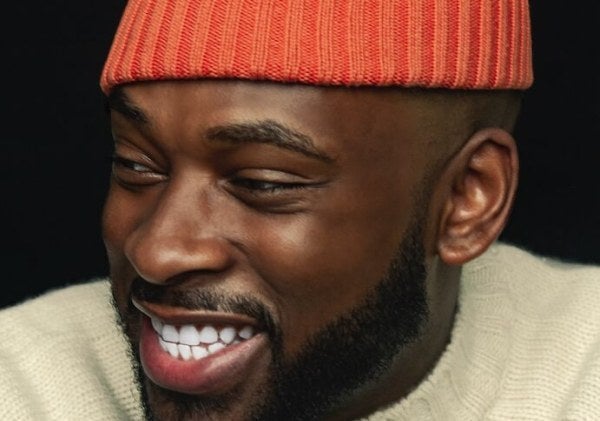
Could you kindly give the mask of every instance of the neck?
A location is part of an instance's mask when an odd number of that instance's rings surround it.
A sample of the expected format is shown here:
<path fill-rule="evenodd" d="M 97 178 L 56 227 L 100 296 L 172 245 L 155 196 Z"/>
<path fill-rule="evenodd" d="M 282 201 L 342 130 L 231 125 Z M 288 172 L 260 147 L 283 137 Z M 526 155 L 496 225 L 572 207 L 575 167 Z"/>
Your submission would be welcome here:
<path fill-rule="evenodd" d="M 426 283 L 428 287 L 428 295 L 429 317 L 418 339 L 407 345 L 397 356 L 393 364 L 385 374 L 374 381 L 366 385 L 340 404 L 338 408 L 324 418 L 329 421 L 339 421 L 366 417 L 379 409 L 399 401 L 409 395 L 427 376 L 432 370 L 449 343 L 455 317 L 460 282 L 461 268 L 448 266 L 440 262 L 438 258 L 434 258 L 428 265 L 428 277 Z"/>

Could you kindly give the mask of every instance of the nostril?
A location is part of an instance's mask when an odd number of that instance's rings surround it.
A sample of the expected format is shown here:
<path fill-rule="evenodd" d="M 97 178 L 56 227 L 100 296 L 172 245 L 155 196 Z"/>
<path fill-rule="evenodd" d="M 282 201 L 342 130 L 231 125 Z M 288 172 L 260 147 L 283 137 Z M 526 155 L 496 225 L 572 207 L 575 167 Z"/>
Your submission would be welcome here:
<path fill-rule="evenodd" d="M 130 262 L 140 276 L 147 281 L 153 283 L 165 283 L 186 273 L 193 272 L 199 272 L 212 273 L 224 271 L 231 265 L 232 259 L 230 247 L 227 242 L 215 237 L 190 239 L 173 236 L 162 236 L 158 238 L 154 236 L 138 236 L 126 244 L 125 253 Z"/>

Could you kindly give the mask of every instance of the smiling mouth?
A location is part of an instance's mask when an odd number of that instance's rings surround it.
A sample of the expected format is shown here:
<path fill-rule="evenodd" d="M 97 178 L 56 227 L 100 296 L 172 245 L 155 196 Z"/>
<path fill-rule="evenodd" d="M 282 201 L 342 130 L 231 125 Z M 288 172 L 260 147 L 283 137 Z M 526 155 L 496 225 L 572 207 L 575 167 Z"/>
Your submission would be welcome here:
<path fill-rule="evenodd" d="M 255 335 L 255 330 L 251 325 L 246 325 L 238 327 L 231 325 L 222 325 L 222 326 L 210 324 L 196 325 L 192 324 L 176 325 L 163 323 L 158 318 L 150 317 L 152 326 L 157 335 L 159 344 L 162 350 L 171 355 L 171 357 L 187 361 L 192 359 L 199 360 L 219 352 L 227 348 L 232 345 L 236 345 L 249 339 Z"/>
<path fill-rule="evenodd" d="M 191 395 L 216 395 L 230 391 L 247 380 L 251 375 L 257 375 L 267 369 L 270 354 L 268 337 L 259 320 L 245 314 L 201 309 L 193 310 L 181 307 L 168 306 L 132 298 L 132 302 L 141 313 L 140 335 L 138 344 L 140 362 L 145 374 L 153 383 L 166 389 Z"/>

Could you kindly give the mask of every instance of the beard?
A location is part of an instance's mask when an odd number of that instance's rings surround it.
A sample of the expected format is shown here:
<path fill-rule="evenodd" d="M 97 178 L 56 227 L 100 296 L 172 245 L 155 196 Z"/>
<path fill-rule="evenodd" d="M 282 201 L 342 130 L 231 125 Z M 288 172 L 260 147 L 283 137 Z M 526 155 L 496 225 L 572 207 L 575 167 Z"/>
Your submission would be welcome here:
<path fill-rule="evenodd" d="M 417 339 L 428 318 L 425 259 L 422 237 L 422 222 L 414 221 L 391 262 L 385 275 L 359 305 L 343 314 L 310 337 L 296 357 L 290 361 L 284 359 L 284 336 L 268 310 L 262 303 L 247 296 L 232 296 L 209 290 L 177 292 L 164 287 L 150 284 L 139 278 L 132 282 L 132 295 L 151 302 L 164 302 L 186 308 L 225 311 L 247 315 L 255 319 L 269 337 L 272 358 L 266 384 L 254 393 L 254 402 L 247 411 L 247 420 L 300 420 L 304 421 L 321 419 L 327 414 L 342 407 L 357 391 L 378 379 L 390 369 L 396 356 L 409 344 Z M 198 419 L 227 418 L 228 407 L 240 397 L 239 389 L 219 396 L 192 396 L 164 389 L 147 380 L 141 367 L 136 338 L 139 325 L 139 312 L 130 304 L 126 315 L 121 316 L 121 324 L 131 344 L 132 353 L 147 419 L 159 419 L 157 408 L 167 405 L 172 408 L 167 419 Z"/>

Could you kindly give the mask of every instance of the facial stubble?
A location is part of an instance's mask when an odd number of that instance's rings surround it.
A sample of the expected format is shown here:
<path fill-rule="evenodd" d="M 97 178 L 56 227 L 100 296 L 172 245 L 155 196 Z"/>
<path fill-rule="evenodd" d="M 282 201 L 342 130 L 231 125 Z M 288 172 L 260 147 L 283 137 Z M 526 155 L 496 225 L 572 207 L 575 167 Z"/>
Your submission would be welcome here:
<path fill-rule="evenodd" d="M 207 310 L 223 309 L 259 318 L 269 337 L 272 357 L 272 363 L 269 370 L 267 394 L 256 394 L 257 398 L 248 411 L 248 420 L 317 420 L 340 408 L 364 386 L 377 381 L 392 365 L 396 356 L 409 344 L 417 339 L 428 317 L 425 281 L 426 276 L 421 221 L 415 221 L 410 227 L 389 266 L 386 274 L 361 304 L 342 315 L 312 336 L 294 361 L 285 361 L 283 356 L 284 336 L 264 305 L 250 297 L 234 297 L 200 291 L 184 306 L 191 307 L 200 301 Z M 130 339 L 134 361 L 148 419 L 156 419 L 153 409 L 162 401 L 177 409 L 173 415 L 177 419 L 201 419 L 226 418 L 228 407 L 238 396 L 235 390 L 225 395 L 205 397 L 187 395 L 163 389 L 148 381 L 141 367 L 136 341 L 131 329 L 133 321 L 140 314 L 131 306 L 123 326 Z M 150 298 L 157 287 L 141 281 L 137 283 L 138 293 Z M 148 401 L 153 395 L 155 402 Z"/>

